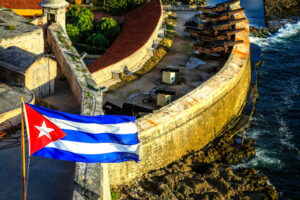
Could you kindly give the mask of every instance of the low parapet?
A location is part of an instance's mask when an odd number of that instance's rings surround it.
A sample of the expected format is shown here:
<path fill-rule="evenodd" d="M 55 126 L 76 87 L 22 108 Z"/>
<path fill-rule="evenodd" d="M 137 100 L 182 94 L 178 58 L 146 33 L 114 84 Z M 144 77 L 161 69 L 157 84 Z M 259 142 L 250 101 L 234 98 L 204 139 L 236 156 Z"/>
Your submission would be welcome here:
<path fill-rule="evenodd" d="M 243 43 L 234 45 L 229 58 L 223 67 L 217 74 L 201 85 L 181 98 L 153 113 L 140 118 L 136 121 L 138 128 L 140 144 L 140 163 L 130 162 L 109 165 L 110 177 L 110 181 L 112 185 L 118 185 L 123 184 L 132 180 L 151 170 L 163 167 L 179 159 L 184 155 L 191 151 L 200 149 L 220 135 L 223 128 L 240 115 L 246 101 L 251 78 L 250 55 L 249 28 L 248 20 L 236 23 L 236 28 L 244 28 L 244 30 L 235 34 L 235 40 L 243 40 Z M 234 14 L 235 19 L 240 19 L 245 17 L 244 12 Z M 232 10 L 240 8 L 239 1 L 230 6 Z"/>
<path fill-rule="evenodd" d="M 162 22 L 162 8 L 159 0 L 152 0 L 152 1 L 145 3 L 138 8 L 126 14 L 125 18 L 125 22 L 119 35 L 110 48 L 106 51 L 104 55 L 102 56 L 92 64 L 88 65 L 88 68 L 97 84 L 99 84 L 112 78 L 112 72 L 117 70 L 122 71 L 126 65 L 128 70 L 132 70 L 147 54 L 147 48 L 151 48 L 155 39 L 158 37 L 158 31 L 161 26 Z"/>

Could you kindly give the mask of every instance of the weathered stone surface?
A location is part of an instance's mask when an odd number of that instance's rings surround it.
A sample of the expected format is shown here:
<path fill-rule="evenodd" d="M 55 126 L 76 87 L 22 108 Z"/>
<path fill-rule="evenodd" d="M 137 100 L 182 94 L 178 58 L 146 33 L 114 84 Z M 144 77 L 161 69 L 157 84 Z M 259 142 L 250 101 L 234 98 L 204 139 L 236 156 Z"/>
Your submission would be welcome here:
<path fill-rule="evenodd" d="M 259 175 L 254 169 L 240 168 L 234 170 L 229 166 L 221 162 L 224 159 L 218 155 L 211 155 L 217 148 L 233 154 L 237 152 L 241 152 L 244 158 L 250 158 L 245 149 L 256 146 L 250 137 L 245 143 L 243 148 L 231 138 L 231 134 L 226 134 L 208 146 L 203 150 L 191 153 L 184 157 L 180 160 L 171 164 L 164 168 L 152 171 L 126 185 L 114 189 L 120 193 L 119 199 L 206 199 L 278 199 L 278 193 L 273 186 L 269 185 L 267 176 Z M 238 162 L 242 159 L 239 155 L 236 158 Z M 220 147 L 224 141 L 229 143 Z M 206 157 L 212 157 L 208 161 Z"/>
<path fill-rule="evenodd" d="M 69 38 L 60 25 L 54 24 L 48 27 L 48 32 L 47 39 L 56 57 L 59 66 L 60 66 L 63 73 L 66 77 L 70 85 L 72 91 L 76 99 L 81 106 L 81 114 L 89 116 L 100 115 L 102 114 L 102 94 L 83 61 L 74 47 L 69 45 L 71 43 Z M 73 199 L 79 200 L 82 199 L 86 199 L 95 200 L 99 198 L 100 194 L 100 164 L 77 163 L 76 168 L 74 192 Z"/>
<path fill-rule="evenodd" d="M 141 118 L 136 121 L 139 134 L 139 139 L 141 143 L 139 163 L 129 162 L 113 164 L 109 164 L 110 182 L 114 186 L 126 183 L 152 170 L 161 168 L 179 159 L 184 155 L 191 151 L 200 149 L 216 138 L 223 128 L 232 120 L 239 115 L 245 103 L 250 82 L 250 57 L 249 26 L 248 21 L 237 23 L 237 28 L 245 28 L 245 30 L 236 34 L 236 38 L 243 40 L 243 44 L 235 45 L 228 60 L 222 69 L 213 77 L 198 87 L 181 98 L 156 111 Z M 236 13 L 234 17 L 239 18 L 245 17 L 244 13 Z M 240 8 L 239 3 L 232 5 L 232 9 L 236 9 Z"/>
<path fill-rule="evenodd" d="M 300 2 L 296 0 L 265 0 L 264 3 L 265 11 L 265 15 L 267 19 L 272 19 L 274 15 L 277 17 L 281 18 L 285 18 L 288 16 L 295 16 L 300 14 L 299 12 L 300 6 Z"/>
<path fill-rule="evenodd" d="M 54 82 L 56 77 L 57 71 L 57 67 L 56 62 L 52 60 L 41 55 L 37 55 L 29 52 L 18 47 L 12 46 L 0 52 L 0 79 L 7 81 L 13 81 L 18 84 L 22 85 L 26 87 L 34 93 L 37 98 L 49 95 L 54 93 Z"/>
<path fill-rule="evenodd" d="M 3 8 L 0 7 L 0 47 L 6 48 L 12 46 L 16 46 L 36 54 L 44 53 L 44 47 L 43 30 L 37 26 L 31 23 L 24 18 L 18 15 L 9 9 Z"/>
<path fill-rule="evenodd" d="M 55 55 L 57 62 L 63 73 L 66 77 L 68 81 L 72 91 L 76 99 L 81 106 L 81 114 L 86 115 L 98 115 L 102 114 L 102 94 L 83 61 L 78 53 L 74 47 L 69 45 L 71 41 L 68 36 L 63 30 L 61 26 L 56 24 L 54 24 L 48 27 L 47 41 L 52 50 Z"/>

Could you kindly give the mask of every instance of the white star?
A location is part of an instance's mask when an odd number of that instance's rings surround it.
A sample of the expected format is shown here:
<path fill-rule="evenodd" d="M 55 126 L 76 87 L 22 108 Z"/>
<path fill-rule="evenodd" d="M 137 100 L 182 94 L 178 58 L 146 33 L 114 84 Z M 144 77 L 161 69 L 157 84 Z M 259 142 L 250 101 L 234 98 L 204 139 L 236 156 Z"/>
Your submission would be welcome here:
<path fill-rule="evenodd" d="M 54 129 L 48 128 L 47 127 L 45 122 L 44 120 L 41 127 L 37 126 L 34 127 L 37 128 L 40 132 L 38 138 L 39 138 L 45 135 L 50 139 L 51 139 L 51 137 L 49 133 L 53 131 L 54 131 Z"/>

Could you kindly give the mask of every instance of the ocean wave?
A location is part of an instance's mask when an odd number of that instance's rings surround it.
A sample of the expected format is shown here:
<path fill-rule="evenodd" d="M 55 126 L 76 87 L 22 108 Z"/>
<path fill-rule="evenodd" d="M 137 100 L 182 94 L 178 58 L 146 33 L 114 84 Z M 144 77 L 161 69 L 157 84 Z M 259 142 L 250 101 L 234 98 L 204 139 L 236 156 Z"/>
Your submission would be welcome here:
<path fill-rule="evenodd" d="M 276 169 L 280 169 L 284 167 L 284 163 L 277 157 L 272 157 L 266 154 L 268 154 L 269 153 L 264 150 L 265 149 L 257 148 L 255 157 L 249 161 L 249 162 L 236 165 L 236 167 L 248 167 L 262 169 L 271 169 L 269 168 Z"/>
<path fill-rule="evenodd" d="M 270 36 L 274 38 L 272 39 L 283 38 L 288 38 L 293 36 L 299 33 L 300 31 L 300 21 L 294 24 L 289 23 L 287 24 L 283 27 L 279 29 L 277 33 L 274 34 L 274 36 Z"/>
<path fill-rule="evenodd" d="M 296 23 L 289 23 L 285 25 L 285 26 L 281 28 L 273 35 L 267 38 L 251 37 L 250 38 L 251 43 L 253 43 L 262 47 L 265 46 L 276 43 L 285 42 L 287 38 L 290 38 L 300 33 L 300 21 Z"/>

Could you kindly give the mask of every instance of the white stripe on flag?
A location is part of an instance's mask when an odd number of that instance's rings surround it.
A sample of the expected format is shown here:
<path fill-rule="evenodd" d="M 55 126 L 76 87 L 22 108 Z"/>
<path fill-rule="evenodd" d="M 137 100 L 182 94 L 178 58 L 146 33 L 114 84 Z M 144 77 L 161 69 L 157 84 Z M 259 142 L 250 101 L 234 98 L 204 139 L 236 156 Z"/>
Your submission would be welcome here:
<path fill-rule="evenodd" d="M 84 132 L 94 134 L 104 133 L 121 134 L 132 134 L 137 133 L 137 129 L 135 123 L 132 122 L 115 124 L 106 124 L 86 123 L 82 123 L 78 122 L 70 121 L 54 118 L 53 118 L 43 115 L 45 117 L 61 129 L 66 129 L 71 130 Z"/>
<path fill-rule="evenodd" d="M 138 154 L 139 152 L 139 144 L 133 145 L 124 145 L 112 143 L 85 143 L 69 141 L 62 140 L 58 140 L 56 141 L 51 143 L 46 146 L 46 147 L 59 149 L 62 150 L 72 152 L 78 154 L 87 154 L 91 155 L 96 154 L 102 154 L 116 152 L 124 152 Z"/>

